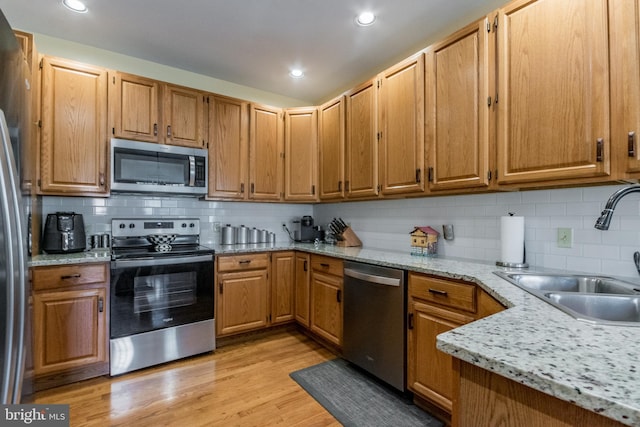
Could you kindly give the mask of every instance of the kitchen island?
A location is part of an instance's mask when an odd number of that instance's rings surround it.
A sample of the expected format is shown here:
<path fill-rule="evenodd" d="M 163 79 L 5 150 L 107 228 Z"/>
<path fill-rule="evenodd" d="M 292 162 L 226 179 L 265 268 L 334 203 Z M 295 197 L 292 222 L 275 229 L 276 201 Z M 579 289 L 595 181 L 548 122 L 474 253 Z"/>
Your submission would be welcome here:
<path fill-rule="evenodd" d="M 524 385 L 627 425 L 640 425 L 640 377 L 638 371 L 640 352 L 639 328 L 618 326 L 594 325 L 579 321 L 493 274 L 497 270 L 507 271 L 492 264 L 462 259 L 412 256 L 408 253 L 389 252 L 384 250 L 363 248 L 346 248 L 322 244 L 276 243 L 277 244 L 211 245 L 218 255 L 223 254 L 294 250 L 402 269 L 475 283 L 509 309 L 438 336 L 438 348 L 456 358 Z M 65 263 L 64 256 L 44 256 L 36 256 L 32 261 L 34 266 L 52 263 Z M 104 260 L 103 256 L 87 256 L 73 255 L 84 262 Z"/>

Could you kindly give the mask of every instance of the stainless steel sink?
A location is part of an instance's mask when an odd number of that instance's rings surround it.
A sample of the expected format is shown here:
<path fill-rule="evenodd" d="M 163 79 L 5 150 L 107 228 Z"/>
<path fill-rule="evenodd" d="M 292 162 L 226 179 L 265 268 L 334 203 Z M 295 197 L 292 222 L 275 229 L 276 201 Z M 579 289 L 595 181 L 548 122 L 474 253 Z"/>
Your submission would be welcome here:
<path fill-rule="evenodd" d="M 631 326 L 640 326 L 640 285 L 607 276 L 555 274 L 528 272 L 510 272 L 496 271 L 494 273 L 548 303 L 580 320 L 592 323 Z"/>

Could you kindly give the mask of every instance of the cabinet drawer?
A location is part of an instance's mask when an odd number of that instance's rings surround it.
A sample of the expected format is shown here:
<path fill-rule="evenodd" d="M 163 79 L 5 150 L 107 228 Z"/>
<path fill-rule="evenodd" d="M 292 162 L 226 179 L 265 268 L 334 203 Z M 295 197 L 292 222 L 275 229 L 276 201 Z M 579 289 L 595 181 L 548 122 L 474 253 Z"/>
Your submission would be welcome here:
<path fill-rule="evenodd" d="M 409 295 L 415 298 L 435 303 L 470 312 L 476 312 L 476 286 L 473 284 L 469 284 L 446 280 L 439 279 L 413 273 L 409 274 Z"/>
<path fill-rule="evenodd" d="M 248 254 L 240 255 L 220 256 L 217 258 L 218 268 L 218 272 L 233 271 L 240 271 L 245 270 L 267 268 L 269 263 L 268 254 L 264 253 L 258 254 Z"/>
<path fill-rule="evenodd" d="M 312 270 L 319 271 L 336 276 L 343 277 L 343 262 L 341 259 L 316 255 L 312 255 L 311 262 Z"/>
<path fill-rule="evenodd" d="M 84 264 L 36 267 L 32 271 L 33 287 L 34 291 L 81 285 L 106 283 L 108 280 L 108 263 L 101 263 L 99 264 Z"/>

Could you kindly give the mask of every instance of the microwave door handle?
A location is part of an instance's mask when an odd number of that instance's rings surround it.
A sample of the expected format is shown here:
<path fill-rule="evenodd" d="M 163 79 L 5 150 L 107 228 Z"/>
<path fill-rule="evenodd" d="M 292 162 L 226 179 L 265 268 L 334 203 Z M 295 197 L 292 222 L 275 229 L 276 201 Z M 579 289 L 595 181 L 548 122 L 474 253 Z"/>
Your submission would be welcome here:
<path fill-rule="evenodd" d="M 196 172 L 196 165 L 195 156 L 189 156 L 189 172 L 190 170 L 189 177 L 189 186 L 194 188 L 195 184 Z"/>

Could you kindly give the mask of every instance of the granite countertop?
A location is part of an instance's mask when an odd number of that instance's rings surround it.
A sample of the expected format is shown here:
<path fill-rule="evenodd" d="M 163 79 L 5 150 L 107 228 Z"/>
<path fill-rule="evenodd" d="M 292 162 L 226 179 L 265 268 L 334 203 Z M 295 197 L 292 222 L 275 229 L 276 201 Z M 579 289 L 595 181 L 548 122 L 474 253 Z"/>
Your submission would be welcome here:
<path fill-rule="evenodd" d="M 487 263 L 470 260 L 434 257 L 417 257 L 410 254 L 363 248 L 344 248 L 335 246 L 292 243 L 226 245 L 210 244 L 218 255 L 225 254 L 286 250 L 298 250 L 335 257 L 469 281 L 477 284 L 509 309 L 439 335 L 437 343 L 439 349 L 460 359 L 581 407 L 628 425 L 640 425 L 640 339 L 640 328 L 632 327 L 595 325 L 579 321 L 497 276 L 492 272 L 506 269 Z M 102 253 L 86 252 L 80 254 L 36 256 L 31 262 L 31 266 L 85 262 L 109 261 L 109 252 L 103 249 Z"/>
<path fill-rule="evenodd" d="M 28 263 L 28 267 L 35 267 L 57 265 L 73 264 L 86 263 L 107 262 L 111 261 L 111 253 L 109 249 L 95 249 L 92 250 L 74 253 L 60 254 L 42 254 L 33 256 Z"/>

